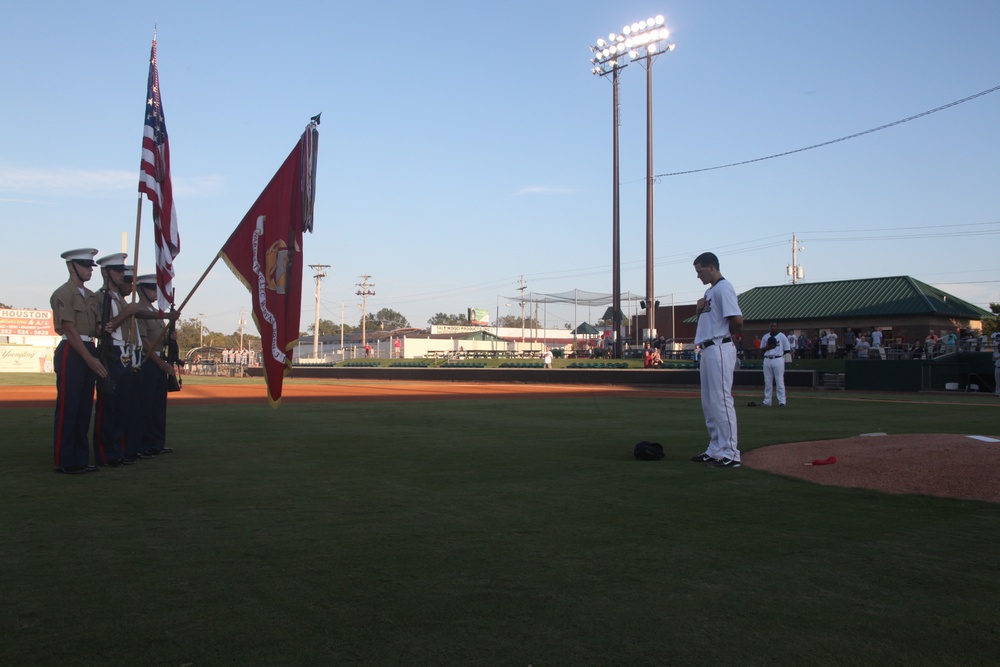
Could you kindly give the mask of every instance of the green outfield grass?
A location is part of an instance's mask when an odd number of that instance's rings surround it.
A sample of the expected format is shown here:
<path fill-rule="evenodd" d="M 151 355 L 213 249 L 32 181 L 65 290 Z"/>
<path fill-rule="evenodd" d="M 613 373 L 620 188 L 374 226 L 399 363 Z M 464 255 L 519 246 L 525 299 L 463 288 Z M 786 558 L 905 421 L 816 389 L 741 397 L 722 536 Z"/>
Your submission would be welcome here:
<path fill-rule="evenodd" d="M 170 440 L 177 453 L 92 475 L 66 476 L 51 472 L 51 409 L 0 410 L 4 467 L 0 488 L 2 664 L 19 665 L 1000 665 L 1000 505 L 821 486 L 751 470 L 715 470 L 686 461 L 705 446 L 704 428 L 698 399 L 638 397 L 531 400 L 291 404 L 283 406 L 170 406 Z M 780 442 L 844 437 L 872 431 L 1000 434 L 1000 408 L 991 397 L 953 397 L 801 392 L 784 411 L 740 409 L 743 450 Z M 636 462 L 631 445 L 645 438 L 664 443 L 668 457 L 658 462 Z"/>

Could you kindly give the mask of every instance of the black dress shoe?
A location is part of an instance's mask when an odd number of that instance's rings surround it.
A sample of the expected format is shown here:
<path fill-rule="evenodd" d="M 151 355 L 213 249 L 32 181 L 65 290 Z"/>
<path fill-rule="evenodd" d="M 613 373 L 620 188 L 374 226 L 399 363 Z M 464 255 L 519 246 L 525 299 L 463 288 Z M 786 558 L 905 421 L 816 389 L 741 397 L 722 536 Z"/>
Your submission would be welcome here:
<path fill-rule="evenodd" d="M 84 472 L 90 473 L 91 472 L 95 472 L 99 471 L 99 467 L 91 465 L 88 465 L 84 467 Z"/>
<path fill-rule="evenodd" d="M 154 455 L 160 455 L 173 453 L 174 449 L 167 447 L 157 450 L 153 450 L 151 453 Z"/>
<path fill-rule="evenodd" d="M 82 474 L 86 472 L 86 468 L 83 466 L 68 466 L 66 467 L 60 467 L 55 469 L 56 472 L 67 474 Z"/>
<path fill-rule="evenodd" d="M 144 458 L 152 458 L 152 455 L 148 453 L 144 452 L 141 452 L 136 455 L 136 457 L 141 459 Z"/>

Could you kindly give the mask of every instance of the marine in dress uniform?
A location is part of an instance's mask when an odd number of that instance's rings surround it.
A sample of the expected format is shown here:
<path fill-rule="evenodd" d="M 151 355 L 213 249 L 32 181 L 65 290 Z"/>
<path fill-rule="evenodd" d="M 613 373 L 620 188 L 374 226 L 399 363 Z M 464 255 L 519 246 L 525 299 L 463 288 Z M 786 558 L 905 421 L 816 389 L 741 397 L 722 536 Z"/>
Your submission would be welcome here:
<path fill-rule="evenodd" d="M 148 274 L 137 277 L 137 290 L 140 302 L 151 317 L 140 320 L 139 326 L 146 355 L 139 376 L 141 439 L 140 451 L 146 454 L 157 455 L 172 453 L 173 449 L 166 446 L 166 424 L 168 381 L 169 376 L 177 374 L 174 366 L 164 360 L 161 352 L 166 341 L 167 334 L 156 303 L 157 289 L 155 274 Z"/>
<path fill-rule="evenodd" d="M 132 350 L 125 336 L 129 319 L 139 308 L 138 304 L 126 305 L 120 294 L 121 286 L 124 282 L 126 253 L 116 253 L 97 259 L 104 281 L 104 287 L 90 297 L 90 307 L 99 323 L 99 352 L 101 360 L 107 366 L 108 374 L 115 383 L 115 390 L 111 393 L 102 392 L 99 387 L 95 413 L 94 434 L 95 457 L 98 465 L 116 467 L 135 460 L 135 455 L 127 456 L 125 435 L 128 419 L 129 399 L 135 388 L 132 373 Z"/>
<path fill-rule="evenodd" d="M 96 248 L 81 248 L 61 253 L 69 272 L 69 280 L 55 291 L 50 298 L 55 331 L 63 337 L 56 349 L 54 358 L 57 381 L 57 394 L 54 419 L 54 467 L 57 472 L 75 474 L 97 471 L 96 467 L 89 464 L 89 448 L 88 436 L 96 377 L 106 377 L 107 372 L 96 356 L 94 337 L 97 333 L 97 321 L 87 302 L 94 293 L 83 285 L 92 277 Z"/>
<path fill-rule="evenodd" d="M 126 383 L 129 392 L 122 398 L 125 402 L 123 433 L 123 455 L 126 463 L 134 462 L 140 458 L 146 458 L 141 449 L 141 400 L 140 393 L 141 373 L 145 352 L 142 342 L 140 321 L 136 318 L 145 310 L 141 310 L 120 325 L 125 335 L 126 352 L 131 358 L 131 371 Z M 122 281 L 118 286 L 118 292 L 123 302 L 127 302 L 132 296 L 134 273 L 132 265 L 126 265 Z M 131 324 L 131 331 L 127 330 Z"/>

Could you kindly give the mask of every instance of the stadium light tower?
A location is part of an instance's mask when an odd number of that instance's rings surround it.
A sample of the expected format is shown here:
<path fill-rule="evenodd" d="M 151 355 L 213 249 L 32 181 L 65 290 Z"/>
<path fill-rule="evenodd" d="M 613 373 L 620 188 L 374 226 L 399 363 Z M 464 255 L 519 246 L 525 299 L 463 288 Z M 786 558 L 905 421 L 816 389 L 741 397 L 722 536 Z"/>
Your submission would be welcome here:
<path fill-rule="evenodd" d="M 621 321 L 620 299 L 621 287 L 620 244 L 619 141 L 619 73 L 626 65 L 626 49 L 623 38 L 619 41 L 620 35 L 612 33 L 608 37 L 608 41 L 600 38 L 589 48 L 594 55 L 591 59 L 593 74 L 604 77 L 610 74 L 613 93 L 613 153 L 612 160 L 613 182 L 612 240 L 613 308 L 612 326 L 613 332 L 613 358 L 621 358 L 621 343 L 620 339 Z"/>
<path fill-rule="evenodd" d="M 624 26 L 621 33 L 610 33 L 607 43 L 601 38 L 591 49 L 595 56 L 591 59 L 594 66 L 592 73 L 603 76 L 612 72 L 615 99 L 614 140 L 614 207 L 613 256 L 614 322 L 616 341 L 620 324 L 619 308 L 620 304 L 619 227 L 618 158 L 618 97 L 617 72 L 627 64 L 626 60 L 635 61 L 646 69 L 647 104 L 646 175 L 646 296 L 647 326 L 651 336 L 655 330 L 654 249 L 653 202 L 652 89 L 652 63 L 660 53 L 674 50 L 675 45 L 666 43 L 669 33 L 662 15 Z M 617 356 L 619 346 L 617 342 L 615 346 Z"/>

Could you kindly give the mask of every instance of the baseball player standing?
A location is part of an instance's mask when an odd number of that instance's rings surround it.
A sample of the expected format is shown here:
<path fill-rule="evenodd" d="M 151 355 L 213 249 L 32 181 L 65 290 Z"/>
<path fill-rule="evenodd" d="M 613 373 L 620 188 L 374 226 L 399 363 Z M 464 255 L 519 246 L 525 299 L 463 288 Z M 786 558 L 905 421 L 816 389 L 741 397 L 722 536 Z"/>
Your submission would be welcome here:
<path fill-rule="evenodd" d="M 992 359 L 994 364 L 995 386 L 995 395 L 1000 397 L 1000 347 L 995 347 L 992 355 Z"/>
<path fill-rule="evenodd" d="M 785 363 L 784 355 L 791 352 L 791 346 L 785 334 L 779 331 L 777 323 L 771 322 L 769 326 L 769 333 L 765 334 L 762 340 L 761 348 L 764 354 L 763 368 L 765 387 L 765 393 L 762 405 L 768 407 L 772 405 L 772 397 L 776 388 L 778 407 L 784 407 L 786 403 L 786 394 L 784 378 Z"/>
<path fill-rule="evenodd" d="M 694 264 L 697 276 L 708 287 L 703 298 L 698 300 L 696 310 L 698 317 L 695 340 L 700 348 L 699 364 L 702 405 L 710 441 L 705 452 L 690 459 L 695 462 L 702 462 L 718 468 L 741 466 L 741 457 L 738 447 L 737 422 L 732 389 L 733 377 L 737 361 L 737 354 L 733 339 L 742 332 L 743 318 L 734 287 L 720 273 L 718 256 L 707 251 L 696 258 Z"/>

